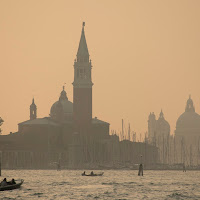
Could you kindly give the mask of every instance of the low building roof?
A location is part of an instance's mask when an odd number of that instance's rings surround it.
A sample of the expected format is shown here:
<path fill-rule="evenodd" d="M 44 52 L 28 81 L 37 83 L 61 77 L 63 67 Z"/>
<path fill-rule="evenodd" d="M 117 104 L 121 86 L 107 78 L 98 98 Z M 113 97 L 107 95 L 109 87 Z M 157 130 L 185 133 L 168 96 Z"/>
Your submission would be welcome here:
<path fill-rule="evenodd" d="M 108 124 L 109 126 L 109 123 L 98 119 L 97 117 L 96 117 L 92 119 L 92 124 Z"/>
<path fill-rule="evenodd" d="M 17 125 L 46 125 L 61 126 L 59 124 L 51 120 L 47 117 L 43 117 L 45 118 L 39 118 L 32 120 L 28 120 L 20 123 Z"/>

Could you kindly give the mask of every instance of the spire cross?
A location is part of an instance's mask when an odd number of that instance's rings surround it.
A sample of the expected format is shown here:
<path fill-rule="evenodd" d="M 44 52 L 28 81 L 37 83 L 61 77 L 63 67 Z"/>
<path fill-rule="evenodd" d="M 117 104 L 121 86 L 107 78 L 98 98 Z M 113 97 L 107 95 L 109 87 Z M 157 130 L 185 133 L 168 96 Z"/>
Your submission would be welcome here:
<path fill-rule="evenodd" d="M 64 83 L 63 88 L 63 92 L 65 89 L 65 84 L 67 83 Z"/>

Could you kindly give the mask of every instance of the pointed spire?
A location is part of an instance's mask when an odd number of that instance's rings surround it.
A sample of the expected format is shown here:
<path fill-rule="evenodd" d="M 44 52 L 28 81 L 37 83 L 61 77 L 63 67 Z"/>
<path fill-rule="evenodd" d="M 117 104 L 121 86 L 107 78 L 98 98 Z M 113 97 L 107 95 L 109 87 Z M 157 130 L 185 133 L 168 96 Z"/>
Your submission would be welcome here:
<path fill-rule="evenodd" d="M 37 106 L 36 105 L 34 101 L 34 97 L 33 96 L 32 102 L 33 103 L 29 106 L 33 108 Z"/>
<path fill-rule="evenodd" d="M 85 22 L 83 22 L 82 29 L 81 38 L 79 44 L 78 52 L 77 53 L 77 57 L 81 56 L 86 57 L 87 55 L 89 61 L 89 54 L 87 45 L 86 41 L 84 28 L 85 26 Z"/>
<path fill-rule="evenodd" d="M 191 95 L 189 95 L 189 99 L 187 101 L 185 111 L 188 112 L 195 112 L 195 108 L 193 102 L 192 98 L 191 100 Z"/>
<path fill-rule="evenodd" d="M 161 108 L 160 117 L 161 118 L 165 117 L 164 116 L 162 109 Z"/>
<path fill-rule="evenodd" d="M 32 103 L 30 106 L 30 120 L 36 119 L 37 117 L 37 107 L 34 101 L 34 97 L 33 96 Z"/>

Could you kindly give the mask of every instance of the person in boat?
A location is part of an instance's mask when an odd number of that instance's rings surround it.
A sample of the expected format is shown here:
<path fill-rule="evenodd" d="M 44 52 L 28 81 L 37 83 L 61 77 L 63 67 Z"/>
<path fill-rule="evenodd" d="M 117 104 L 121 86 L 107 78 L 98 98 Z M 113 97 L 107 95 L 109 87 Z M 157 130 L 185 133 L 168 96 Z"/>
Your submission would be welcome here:
<path fill-rule="evenodd" d="M 0 185 L 1 186 L 6 186 L 7 184 L 7 180 L 8 179 L 4 178 Z"/>
<path fill-rule="evenodd" d="M 81 174 L 84 175 L 85 175 L 85 171 Z"/>
<path fill-rule="evenodd" d="M 91 171 L 90 175 L 94 175 L 93 171 Z"/>
<path fill-rule="evenodd" d="M 12 185 L 16 184 L 15 180 L 13 178 L 11 181 L 7 182 L 7 185 Z"/>
<path fill-rule="evenodd" d="M 12 184 L 16 184 L 15 179 L 12 179 L 11 182 Z"/>

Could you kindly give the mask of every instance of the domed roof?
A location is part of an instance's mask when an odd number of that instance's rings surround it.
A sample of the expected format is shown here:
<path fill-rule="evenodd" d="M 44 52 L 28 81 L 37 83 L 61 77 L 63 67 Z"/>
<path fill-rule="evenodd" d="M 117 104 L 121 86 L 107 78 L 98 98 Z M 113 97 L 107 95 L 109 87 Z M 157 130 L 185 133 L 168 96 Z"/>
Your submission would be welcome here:
<path fill-rule="evenodd" d="M 51 108 L 50 112 L 50 116 L 54 118 L 59 114 L 60 114 L 61 111 L 63 115 L 68 115 L 73 113 L 73 103 L 69 101 L 67 97 L 66 92 L 63 86 L 63 89 L 60 95 L 60 96 L 59 100 L 54 103 Z"/>
<path fill-rule="evenodd" d="M 168 131 L 170 134 L 170 127 L 169 123 L 165 120 L 164 115 L 161 109 L 160 115 L 157 121 L 157 128 L 158 128 Z"/>
<path fill-rule="evenodd" d="M 180 128 L 183 129 L 188 128 L 186 129 L 191 128 L 200 128 L 200 115 L 195 112 L 184 112 L 178 119 L 176 125 L 176 129 Z"/>
<path fill-rule="evenodd" d="M 176 133 L 185 135 L 186 133 L 190 132 L 192 135 L 192 132 L 199 132 L 200 135 L 200 115 L 195 112 L 195 109 L 191 97 L 188 98 L 185 110 L 186 111 L 182 114 L 181 114 L 177 121 L 176 126 Z"/>

